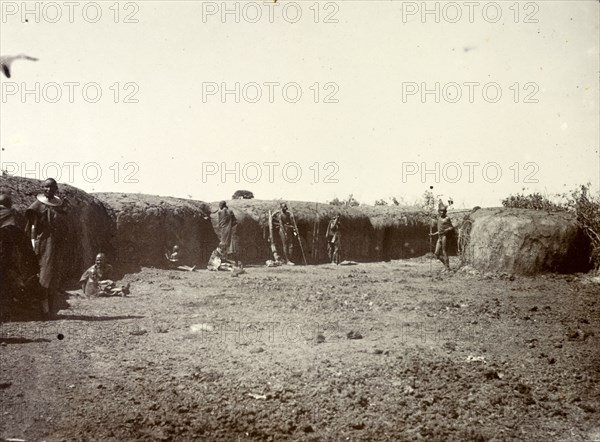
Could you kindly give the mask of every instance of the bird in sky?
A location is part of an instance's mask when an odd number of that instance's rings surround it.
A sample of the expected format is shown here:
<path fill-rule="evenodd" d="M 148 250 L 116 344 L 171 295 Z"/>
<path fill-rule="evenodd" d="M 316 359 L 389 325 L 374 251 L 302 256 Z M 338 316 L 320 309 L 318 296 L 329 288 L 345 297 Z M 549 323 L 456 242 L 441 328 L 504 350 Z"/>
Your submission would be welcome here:
<path fill-rule="evenodd" d="M 32 61 L 38 61 L 38 59 L 33 57 L 28 56 L 24 54 L 20 54 L 15 56 L 0 56 L 0 66 L 2 71 L 7 78 L 11 78 L 11 65 L 15 60 L 20 59 L 24 59 Z"/>

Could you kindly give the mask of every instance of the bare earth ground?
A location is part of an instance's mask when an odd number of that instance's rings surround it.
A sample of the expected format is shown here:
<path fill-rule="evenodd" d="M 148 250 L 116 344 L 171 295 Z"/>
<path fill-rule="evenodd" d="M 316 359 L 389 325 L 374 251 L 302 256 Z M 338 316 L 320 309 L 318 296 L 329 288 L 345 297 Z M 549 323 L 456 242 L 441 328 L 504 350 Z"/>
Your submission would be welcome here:
<path fill-rule="evenodd" d="M 438 275 L 441 265 L 434 262 L 432 278 L 428 261 L 422 259 L 342 267 L 328 265 L 286 268 L 251 268 L 237 278 L 226 272 L 185 272 L 145 269 L 124 279 L 132 283 L 132 295 L 126 298 L 70 299 L 70 309 L 60 311 L 58 321 L 3 323 L 0 336 L 0 436 L 30 441 L 253 440 L 482 440 L 581 441 L 600 440 L 600 310 L 598 285 L 586 284 L 582 275 L 515 278 L 460 274 Z"/>

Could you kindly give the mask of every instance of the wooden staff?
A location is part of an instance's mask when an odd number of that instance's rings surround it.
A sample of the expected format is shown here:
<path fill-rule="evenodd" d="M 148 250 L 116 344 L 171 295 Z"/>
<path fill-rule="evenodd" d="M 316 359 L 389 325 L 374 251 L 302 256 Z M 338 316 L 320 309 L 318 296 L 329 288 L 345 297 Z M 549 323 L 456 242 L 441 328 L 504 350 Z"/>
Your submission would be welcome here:
<path fill-rule="evenodd" d="M 290 215 L 293 223 L 294 224 L 294 228 L 298 237 L 298 240 L 303 258 L 304 264 L 305 265 L 307 265 L 307 261 L 305 256 L 304 249 L 302 243 L 302 239 L 300 235 L 300 233 L 298 229 L 294 214 L 293 213 L 289 208 L 289 203 L 288 206 L 288 210 L 290 211 Z"/>

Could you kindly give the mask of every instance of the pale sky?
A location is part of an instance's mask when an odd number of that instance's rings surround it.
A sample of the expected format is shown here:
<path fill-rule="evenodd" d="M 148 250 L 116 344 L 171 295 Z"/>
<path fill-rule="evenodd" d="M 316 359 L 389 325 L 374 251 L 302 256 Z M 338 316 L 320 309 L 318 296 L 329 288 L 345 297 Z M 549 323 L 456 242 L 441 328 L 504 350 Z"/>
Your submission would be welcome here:
<path fill-rule="evenodd" d="M 27 2 L 28 14 L 19 2 L 0 1 L 0 55 L 25 54 L 40 58 L 37 62 L 18 60 L 12 65 L 12 79 L 1 76 L 0 137 L 2 168 L 14 174 L 42 178 L 49 174 L 84 190 L 159 194 L 210 201 L 229 198 L 237 188 L 253 191 L 257 198 L 322 201 L 354 195 L 358 201 L 371 204 L 377 199 L 395 196 L 411 204 L 433 184 L 434 192 L 453 197 L 457 207 L 498 206 L 502 198 L 525 189 L 551 194 L 591 181 L 596 192 L 600 184 L 599 33 L 599 1 L 475 2 L 472 10 L 463 2 L 426 2 L 427 7 L 440 13 L 423 15 L 423 2 L 384 1 L 296 2 L 281 0 L 276 4 L 257 2 L 144 1 L 119 3 L 118 18 L 114 1 L 99 2 L 102 16 L 93 24 L 96 11 L 93 2 L 74 2 L 71 21 L 66 2 Z M 99 88 L 103 96 L 95 103 L 88 102 L 81 91 L 86 84 L 89 101 Z M 239 104 L 234 92 L 221 97 L 223 88 L 232 90 L 239 83 Z M 433 92 L 422 97 L 422 89 L 434 90 L 439 83 L 439 102 Z M 234 13 L 222 16 L 224 7 L 239 11 L 238 22 Z M 77 83 L 70 103 L 68 82 Z M 139 102 L 124 103 L 128 94 Z M 298 87 L 303 95 L 293 104 Z M 222 168 L 235 171 L 223 177 Z M 433 171 L 422 177 L 423 168 Z"/>

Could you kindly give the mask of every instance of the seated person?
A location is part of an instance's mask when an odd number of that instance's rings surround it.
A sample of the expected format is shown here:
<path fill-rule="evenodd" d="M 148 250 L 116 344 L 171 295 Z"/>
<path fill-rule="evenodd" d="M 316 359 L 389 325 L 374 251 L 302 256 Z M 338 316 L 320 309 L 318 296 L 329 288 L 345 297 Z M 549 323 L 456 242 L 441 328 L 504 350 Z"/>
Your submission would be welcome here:
<path fill-rule="evenodd" d="M 125 286 L 117 287 L 114 281 L 111 280 L 113 270 L 111 265 L 106 263 L 106 258 L 104 253 L 99 253 L 96 257 L 95 264 L 85 271 L 80 280 L 83 293 L 87 296 L 124 296 L 130 293 L 129 289 L 130 285 L 128 284 Z"/>
<path fill-rule="evenodd" d="M 194 271 L 196 267 L 195 265 L 191 267 L 186 265 L 179 265 L 181 260 L 181 256 L 180 249 L 178 245 L 174 245 L 171 253 L 166 250 L 165 256 L 168 261 L 169 267 L 173 269 L 176 269 L 188 271 Z"/>
<path fill-rule="evenodd" d="M 179 262 L 180 254 L 178 245 L 174 245 L 171 253 L 167 252 L 166 256 L 169 262 L 175 265 Z"/>
<path fill-rule="evenodd" d="M 223 252 L 224 249 L 223 244 L 219 244 L 219 245 L 212 253 L 210 257 L 208 262 L 207 269 L 213 271 L 223 270 L 227 270 L 232 271 L 234 268 L 234 263 L 226 258 Z"/>

